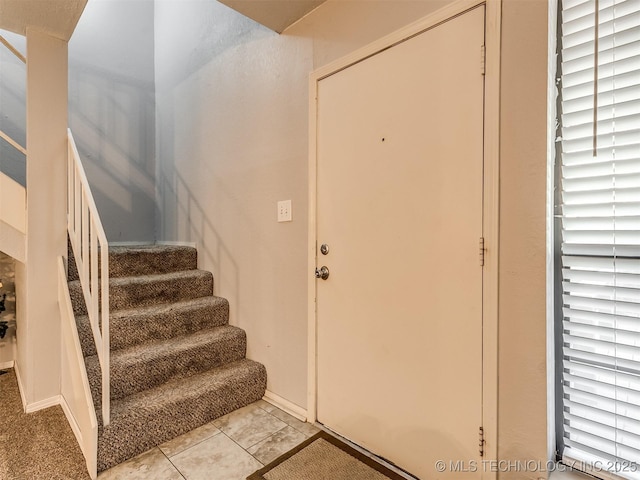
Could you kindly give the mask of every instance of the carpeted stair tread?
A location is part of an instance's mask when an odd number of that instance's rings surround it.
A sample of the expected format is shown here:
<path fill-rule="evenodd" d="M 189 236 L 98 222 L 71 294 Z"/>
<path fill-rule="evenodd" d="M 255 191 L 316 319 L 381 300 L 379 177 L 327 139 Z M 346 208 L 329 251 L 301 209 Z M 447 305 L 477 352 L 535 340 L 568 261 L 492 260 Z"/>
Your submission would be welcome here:
<path fill-rule="evenodd" d="M 110 313 L 110 341 L 111 351 L 119 350 L 133 346 L 184 335 L 203 329 L 224 325 L 228 323 L 229 304 L 225 298 L 213 296 L 207 296 L 166 304 L 160 304 L 115 311 Z M 85 356 L 96 355 L 95 345 L 88 316 L 84 315 L 76 317 L 78 332 L 83 351 Z"/>
<path fill-rule="evenodd" d="M 109 278 L 128 276 L 133 276 L 166 273 L 185 270 L 197 269 L 197 253 L 195 247 L 183 246 L 148 244 L 128 246 L 115 246 L 109 247 Z M 69 245 L 69 264 L 68 281 L 79 280 L 78 273 L 72 250 Z"/>
<path fill-rule="evenodd" d="M 266 370 L 262 364 L 244 359 L 188 377 L 172 380 L 162 385 L 113 402 L 111 423 L 105 427 L 99 426 L 98 455 L 98 470 L 102 471 L 109 468 L 151 448 L 262 398 L 266 388 Z"/>
<path fill-rule="evenodd" d="M 172 302 L 213 295 L 213 276 L 211 272 L 200 270 L 187 270 L 183 271 L 150 275 L 110 278 L 109 283 L 109 297 L 110 311 L 147 306 L 155 304 Z M 80 283 L 78 280 L 69 282 L 69 289 L 74 309 L 74 315 L 86 315 L 87 311 Z"/>
<path fill-rule="evenodd" d="M 196 249 L 192 247 L 182 246 L 157 245 L 128 246 L 109 247 L 110 263 L 110 277 L 114 277 L 155 274 L 197 269 L 197 258 Z"/>
<path fill-rule="evenodd" d="M 266 389 L 266 370 L 263 365 L 246 359 L 246 333 L 241 329 L 228 325 L 229 305 L 225 299 L 213 296 L 213 274 L 197 269 L 196 249 L 188 247 L 141 245 L 109 248 L 111 422 L 108 426 L 102 426 L 101 395 L 101 371 L 73 256 L 69 256 L 69 288 L 99 426 L 98 437 L 98 470 L 102 471 L 215 419 L 262 398 Z"/>
<path fill-rule="evenodd" d="M 115 400 L 147 389 L 154 388 L 170 379 L 190 376 L 210 369 L 223 364 L 237 361 L 245 357 L 246 349 L 246 333 L 240 328 L 226 325 L 199 331 L 191 334 L 115 351 L 111 355 L 111 399 Z M 100 406 L 101 398 L 101 384 L 100 365 L 97 355 L 84 359 L 95 404 Z"/>

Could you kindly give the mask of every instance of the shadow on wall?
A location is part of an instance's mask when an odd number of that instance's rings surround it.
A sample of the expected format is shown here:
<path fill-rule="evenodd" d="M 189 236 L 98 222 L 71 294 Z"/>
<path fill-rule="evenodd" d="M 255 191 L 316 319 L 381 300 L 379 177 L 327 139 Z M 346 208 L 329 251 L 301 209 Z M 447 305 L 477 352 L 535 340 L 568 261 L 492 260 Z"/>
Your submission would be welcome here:
<path fill-rule="evenodd" d="M 172 218 L 171 224 L 175 226 L 177 231 L 171 233 L 181 240 L 188 239 L 198 246 L 199 268 L 203 262 L 202 256 L 206 257 L 206 265 L 212 265 L 214 270 L 214 278 L 224 278 L 226 286 L 233 285 L 230 293 L 238 304 L 240 303 L 240 291 L 238 271 L 238 266 L 231 252 L 208 217 L 205 209 L 190 192 L 188 184 L 180 174 L 174 170 L 171 176 L 160 173 L 158 185 L 159 198 L 163 199 L 161 219 L 165 222 L 167 218 Z M 215 295 L 219 294 L 217 284 L 214 280 Z"/>
<path fill-rule="evenodd" d="M 293 324 L 306 312 L 298 294 L 288 287 L 301 282 L 290 276 L 293 264 L 291 244 L 295 242 L 294 254 L 305 265 L 306 231 L 302 213 L 293 224 L 277 225 L 274 206 L 277 198 L 295 200 L 306 179 L 306 131 L 299 120 L 306 121 L 307 76 L 311 63 L 311 39 L 294 39 L 279 35 L 221 4 L 214 2 L 174 2 L 159 0 L 156 4 L 156 51 L 157 202 L 158 239 L 168 241 L 195 241 L 204 266 L 216 274 L 216 292 L 230 299 L 232 322 L 255 329 L 269 330 L 257 317 L 274 315 L 276 328 L 284 328 L 284 317 Z M 273 330 L 249 343 L 264 351 L 270 347 Z M 305 211 L 306 202 L 299 201 L 297 212 Z M 306 278 L 306 269 L 297 270 L 302 281 Z M 293 305 L 281 305 L 293 294 Z M 292 240 L 291 231 L 296 231 L 300 241 Z M 288 169 L 286 175 L 273 174 L 281 169 Z"/>
<path fill-rule="evenodd" d="M 0 301 L 4 298 L 4 304 L 5 310 L 0 312 L 0 322 L 7 322 L 7 327 L 4 337 L 0 339 L 0 368 L 6 368 L 14 359 L 16 339 L 16 306 L 15 283 L 15 262 L 13 258 L 0 251 L 0 282 L 2 285 L 0 288 Z"/>
<path fill-rule="evenodd" d="M 240 305 L 239 266 L 209 217 L 210 211 L 198 201 L 185 177 L 179 170 L 183 159 L 175 157 L 176 119 L 172 100 L 176 89 L 186 80 L 195 76 L 203 68 L 209 66 L 214 59 L 243 46 L 278 34 L 229 8 L 225 5 L 215 2 L 199 4 L 198 8 L 176 8 L 175 2 L 161 0 L 156 2 L 156 22 L 181 26 L 179 39 L 173 35 L 156 35 L 155 51 L 161 51 L 164 58 L 171 58 L 171 62 L 156 62 L 156 95 L 160 96 L 165 108 L 156 117 L 158 153 L 158 166 L 156 172 L 156 188 L 157 208 L 155 217 L 159 239 L 165 241 L 195 242 L 198 249 L 199 266 L 204 264 L 214 269 L 214 278 L 224 278 L 225 290 L 224 295 L 233 297 L 235 303 Z M 209 185 L 227 198 L 233 200 L 232 192 L 220 192 L 220 183 L 211 181 Z M 203 108 L 203 102 L 193 104 L 195 118 L 199 118 L 196 111 Z M 237 78 L 229 76 L 228 82 L 237 82 Z M 220 294 L 218 281 L 215 285 L 216 294 Z M 236 217 L 244 226 L 249 225 L 250 221 L 242 222 Z M 212 162 L 217 152 L 211 152 Z M 208 112 L 199 112 L 204 116 Z M 181 124 L 181 129 L 188 128 Z"/>
<path fill-rule="evenodd" d="M 155 104 L 153 83 L 138 81 L 87 65 L 80 65 L 76 63 L 69 76 L 69 121 L 109 241 L 132 241 L 149 242 L 155 239 L 154 212 L 155 208 Z"/>
<path fill-rule="evenodd" d="M 69 122 L 90 183 L 107 237 L 110 242 L 153 242 L 155 238 L 155 90 L 154 67 L 154 0 L 121 1 L 117 0 L 93 0 L 87 4 L 69 43 Z"/>

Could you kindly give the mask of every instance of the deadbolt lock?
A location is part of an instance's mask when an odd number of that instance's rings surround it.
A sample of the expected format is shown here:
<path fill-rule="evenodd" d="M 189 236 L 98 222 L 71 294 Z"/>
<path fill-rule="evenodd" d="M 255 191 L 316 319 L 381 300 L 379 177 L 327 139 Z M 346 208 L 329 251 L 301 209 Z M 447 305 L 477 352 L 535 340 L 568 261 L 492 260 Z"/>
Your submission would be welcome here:
<path fill-rule="evenodd" d="M 324 255 L 327 255 L 329 252 L 329 246 L 326 244 L 322 244 L 320 248 L 320 252 Z"/>

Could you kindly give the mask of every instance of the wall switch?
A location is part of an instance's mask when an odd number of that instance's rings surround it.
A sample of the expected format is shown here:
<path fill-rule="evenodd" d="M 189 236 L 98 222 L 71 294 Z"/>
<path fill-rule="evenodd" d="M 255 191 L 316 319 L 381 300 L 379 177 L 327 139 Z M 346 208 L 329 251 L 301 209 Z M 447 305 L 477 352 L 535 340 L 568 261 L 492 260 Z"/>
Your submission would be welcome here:
<path fill-rule="evenodd" d="M 287 222 L 292 221 L 292 213 L 291 200 L 286 200 L 284 201 L 277 201 L 277 208 L 278 211 L 277 216 L 277 222 Z"/>

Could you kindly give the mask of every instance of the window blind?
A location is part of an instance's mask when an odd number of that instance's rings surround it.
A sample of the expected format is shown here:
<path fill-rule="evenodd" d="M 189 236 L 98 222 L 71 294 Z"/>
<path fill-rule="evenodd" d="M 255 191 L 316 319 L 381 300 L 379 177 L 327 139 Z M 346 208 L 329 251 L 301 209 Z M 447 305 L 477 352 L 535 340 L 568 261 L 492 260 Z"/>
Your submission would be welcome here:
<path fill-rule="evenodd" d="M 559 85 L 560 163 L 559 180 L 561 222 L 562 318 L 562 375 L 562 456 L 568 464 L 579 466 L 596 476 L 640 479 L 640 0 L 560 0 L 560 81 Z"/>

